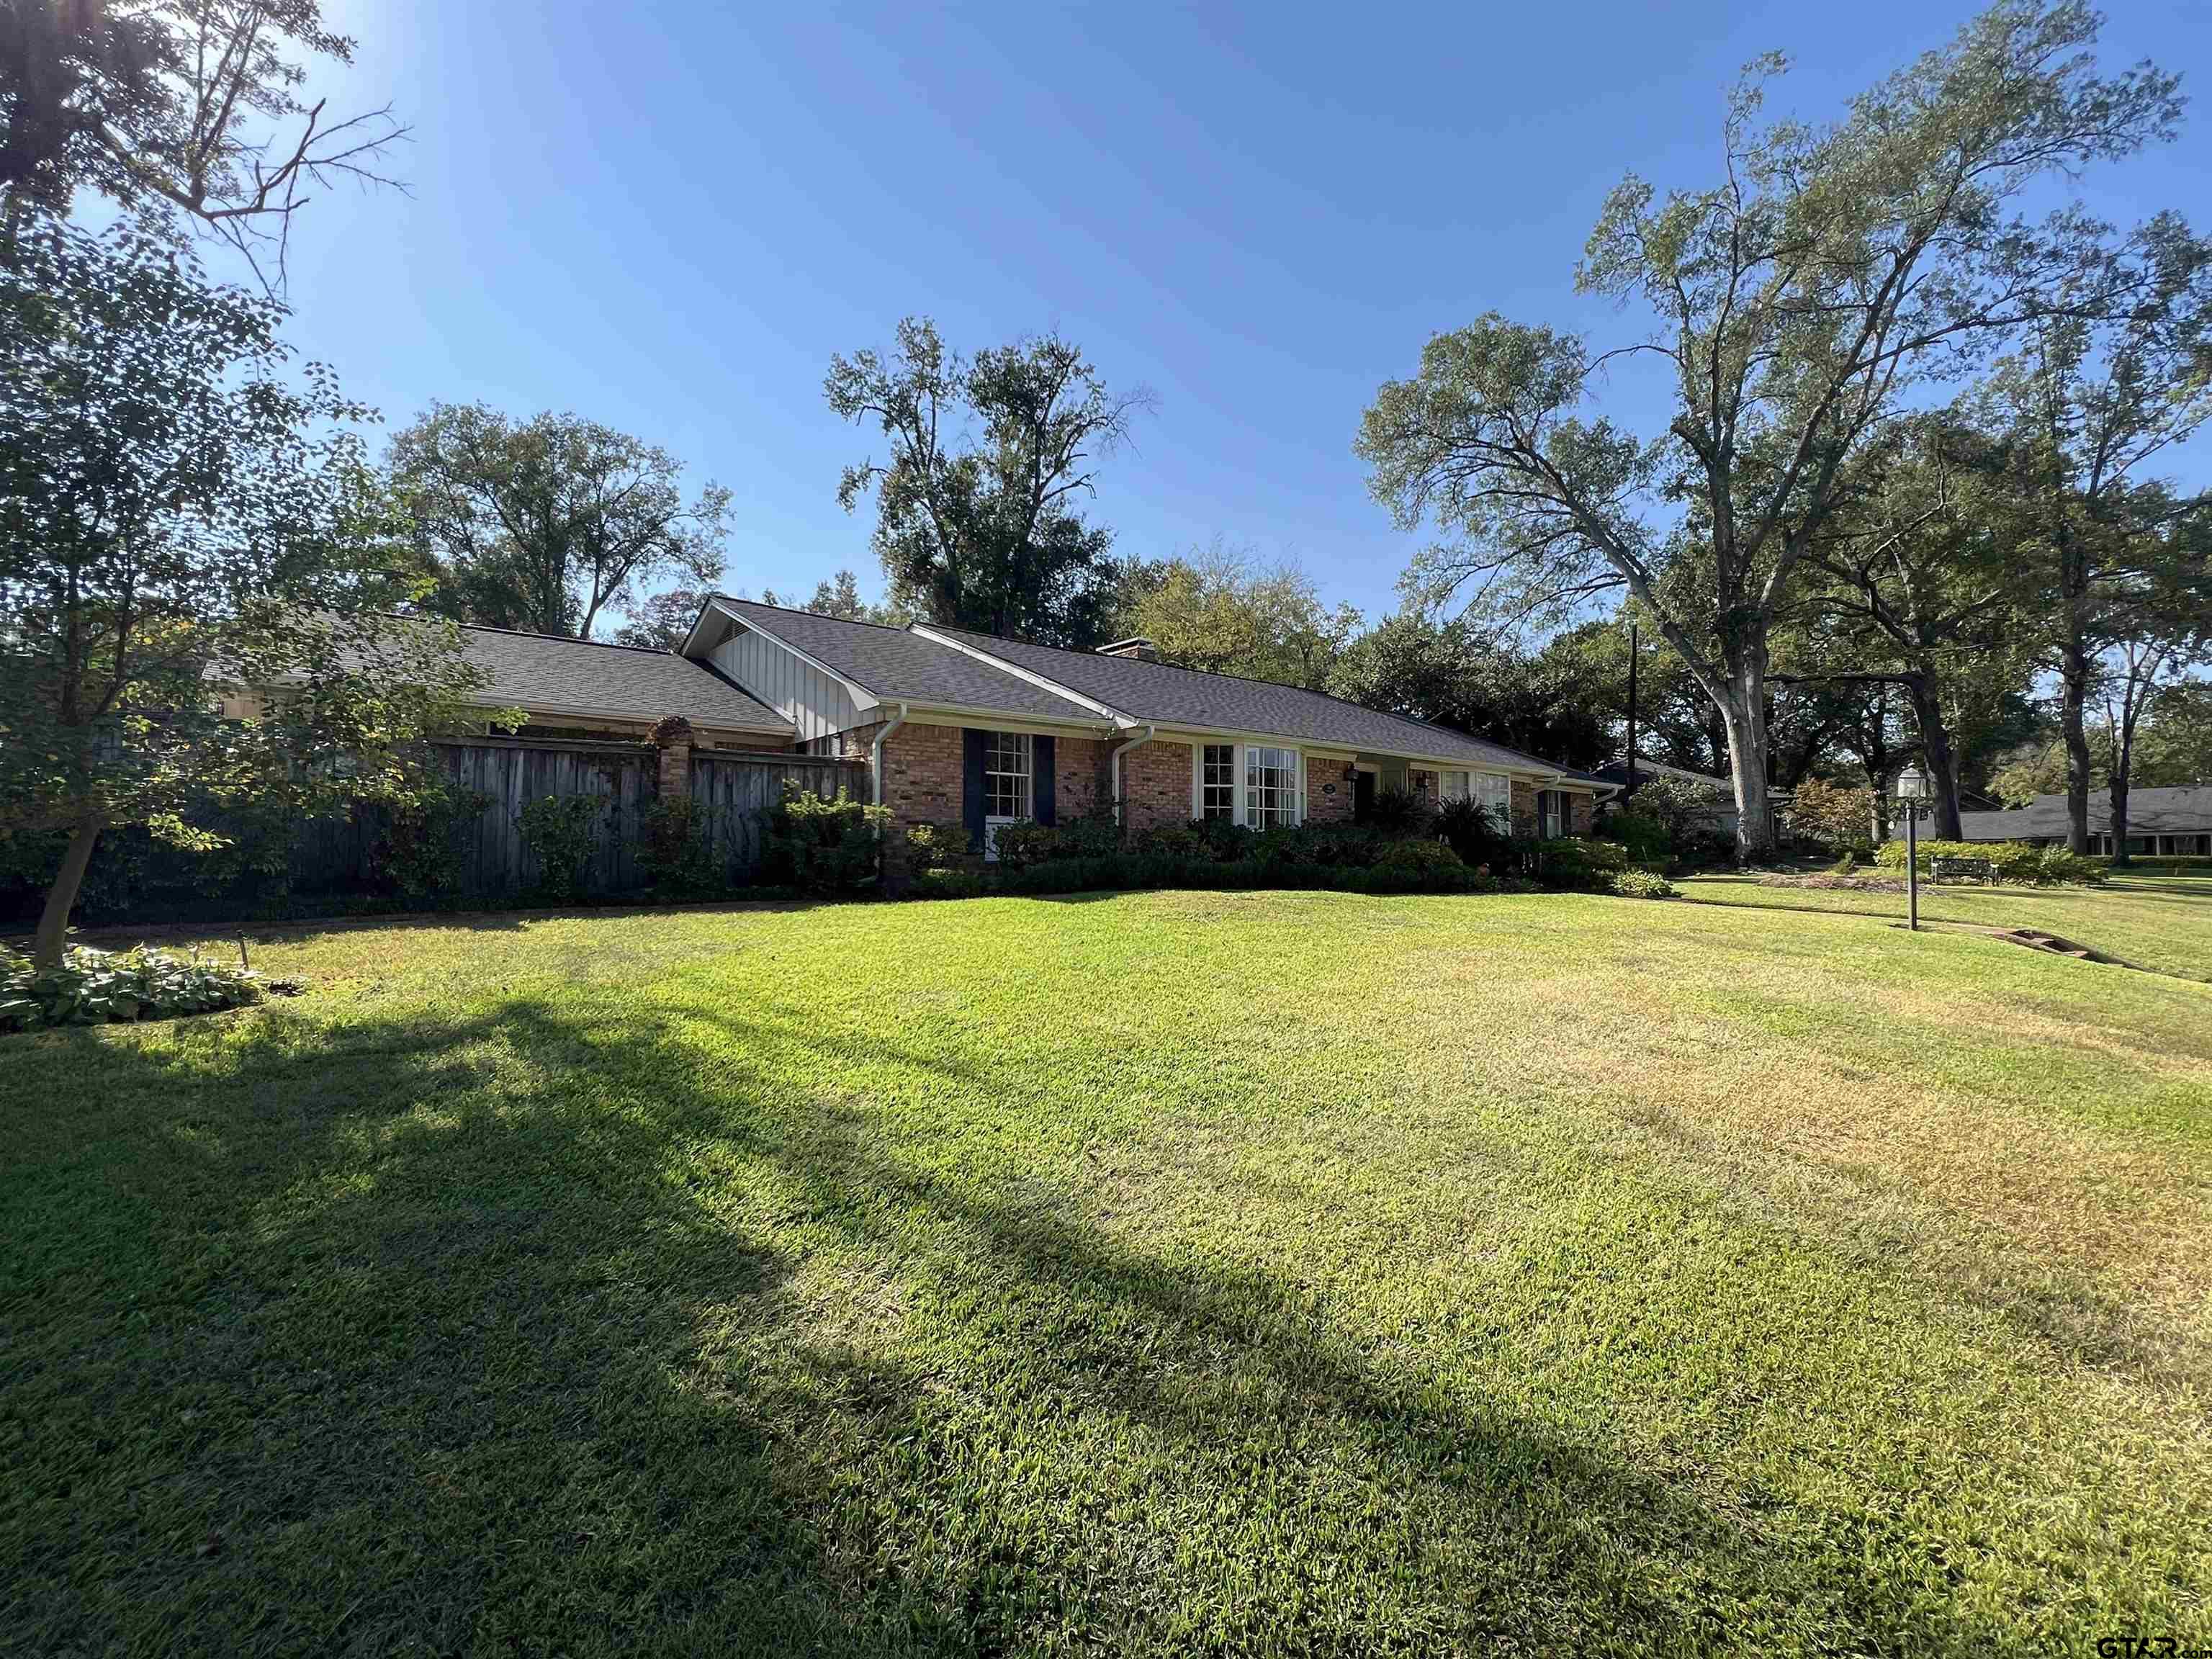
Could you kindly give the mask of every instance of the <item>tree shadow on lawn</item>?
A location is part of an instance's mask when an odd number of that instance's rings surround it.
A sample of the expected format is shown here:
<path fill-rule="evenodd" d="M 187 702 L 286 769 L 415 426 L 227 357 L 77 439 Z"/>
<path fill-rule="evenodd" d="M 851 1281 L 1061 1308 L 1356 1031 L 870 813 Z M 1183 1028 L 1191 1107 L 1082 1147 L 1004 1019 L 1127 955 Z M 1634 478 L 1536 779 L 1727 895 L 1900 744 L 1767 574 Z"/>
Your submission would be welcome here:
<path fill-rule="evenodd" d="M 855 1034 L 767 1030 L 709 1060 L 669 1022 L 574 1018 L 526 998 L 475 1018 L 323 1026 L 272 1012 L 223 1045 L 170 1052 L 74 1036 L 33 1049 L 1 1129 L 11 1234 L 27 1268 L 5 1312 L 15 1490 L 0 1519 L 17 1638 L 40 1650 L 723 1649 L 836 1653 L 966 1652 L 1087 1641 L 1128 1649 L 1409 1650 L 1510 1638 L 1596 1649 L 1697 1649 L 1762 1637 L 1881 1647 L 1908 1625 L 1929 1645 L 1982 1638 L 1891 1565 L 1792 1550 L 1752 1517 L 1756 1495 L 1714 1500 L 1437 1375 L 1379 1372 L 1304 1292 L 1255 1267 L 1155 1258 L 1085 1224 L 1055 1182 L 933 1176 L 910 1168 L 864 1102 L 790 1086 L 794 1057 L 850 1055 Z M 94 1092 L 74 1122 L 38 1127 L 72 1078 Z M 992 1079 L 939 1065 L 950 1087 L 989 1089 Z"/>

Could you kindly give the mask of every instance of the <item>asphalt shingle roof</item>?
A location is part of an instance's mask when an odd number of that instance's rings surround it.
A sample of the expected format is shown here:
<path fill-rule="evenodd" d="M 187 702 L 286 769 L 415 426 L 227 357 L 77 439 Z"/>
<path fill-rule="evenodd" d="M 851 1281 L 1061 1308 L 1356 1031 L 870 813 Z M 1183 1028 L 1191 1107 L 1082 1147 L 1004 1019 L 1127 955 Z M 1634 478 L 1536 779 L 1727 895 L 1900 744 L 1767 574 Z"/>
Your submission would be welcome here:
<path fill-rule="evenodd" d="M 671 652 L 465 625 L 460 631 L 465 659 L 488 677 L 489 684 L 474 696 L 484 706 L 517 705 L 532 710 L 562 711 L 650 722 L 678 713 L 699 726 L 769 731 L 788 734 L 794 730 L 781 715 L 698 662 Z"/>
<path fill-rule="evenodd" d="M 906 630 L 718 596 L 716 600 L 726 609 L 881 697 L 984 709 L 1101 726 L 1108 722 L 1097 710 L 1067 700 L 951 647 Z"/>
<path fill-rule="evenodd" d="M 1484 765 L 1556 771 L 1556 763 L 1425 722 L 1381 712 L 1299 688 L 1128 658 L 1035 645 L 941 626 L 934 631 L 956 638 L 1121 711 L 1139 720 L 1280 736 L 1374 752 L 1432 756 Z"/>
<path fill-rule="evenodd" d="M 2130 794 L 2129 827 L 2130 835 L 2205 833 L 2212 830 L 2212 786 L 2134 788 Z M 1962 834 L 1970 841 L 2063 838 L 2069 831 L 2066 800 L 2063 794 L 2042 794 L 2027 807 L 2001 811 L 1961 812 Z M 2087 825 L 2091 834 L 2106 834 L 2112 827 L 2109 793 L 2100 788 L 2091 793 Z"/>

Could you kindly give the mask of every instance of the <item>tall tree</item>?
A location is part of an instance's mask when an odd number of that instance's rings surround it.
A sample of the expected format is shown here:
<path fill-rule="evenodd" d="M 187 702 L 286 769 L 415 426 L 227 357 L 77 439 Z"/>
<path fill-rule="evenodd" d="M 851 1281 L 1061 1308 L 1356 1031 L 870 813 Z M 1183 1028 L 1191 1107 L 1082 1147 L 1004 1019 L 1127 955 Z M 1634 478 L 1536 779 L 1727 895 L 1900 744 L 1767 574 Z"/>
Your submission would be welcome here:
<path fill-rule="evenodd" d="M 348 531 L 349 495 L 361 465 L 350 424 L 362 415 L 317 367 L 289 386 L 276 305 L 233 289 L 211 288 L 167 244 L 125 222 L 96 238 L 46 219 L 21 237 L 15 263 L 0 272 L 0 834 L 67 836 L 35 939 L 39 963 L 59 963 L 69 916 L 95 844 L 108 827 L 137 823 L 185 846 L 210 846 L 213 832 L 191 819 L 202 806 L 250 799 L 307 814 L 334 791 L 397 801 L 420 787 L 410 740 L 459 713 L 459 695 L 476 684 L 446 629 L 394 620 L 386 608 L 404 593 L 372 549 L 365 558 Z M 273 689 L 258 719 L 224 720 L 212 704 L 220 687 Z M 329 762 L 342 755 L 351 762 L 342 784 Z"/>
<path fill-rule="evenodd" d="M 1607 757 L 1613 740 L 1604 703 L 1595 692 L 1582 641 L 1565 635 L 1538 651 L 1523 650 L 1512 641 L 1480 629 L 1463 617 L 1441 621 L 1414 608 L 1403 611 L 1357 638 L 1340 656 L 1326 689 L 1346 700 L 1430 721 L 1572 766 L 1595 766 Z"/>
<path fill-rule="evenodd" d="M 2114 864 L 2127 864 L 2130 798 L 2135 775 L 2138 734 L 2145 717 L 2166 691 L 2212 658 L 2212 574 L 2200 559 L 2178 562 L 2189 577 L 2179 593 L 2153 586 L 2140 597 L 2132 624 L 2122 624 L 2120 636 L 2103 651 L 2095 676 L 2103 710 L 2104 770 L 2107 779 Z"/>
<path fill-rule="evenodd" d="M 669 452 L 597 422 L 550 411 L 519 424 L 486 405 L 439 405 L 394 436 L 386 464 L 394 488 L 413 516 L 428 556 L 441 578 L 433 608 L 459 621 L 587 638 L 605 610 L 629 607 L 646 582 L 672 574 L 703 586 L 720 575 L 731 492 L 709 482 L 687 502 L 681 491 L 683 466 Z"/>
<path fill-rule="evenodd" d="M 1985 449 L 1978 435 L 1942 418 L 1901 422 L 1893 433 L 1891 453 L 1868 458 L 1873 484 L 1837 514 L 1810 553 L 1806 610 L 1843 631 L 1838 655 L 1863 667 L 1830 672 L 1829 682 L 1897 685 L 1908 703 L 1935 792 L 1935 829 L 1942 840 L 1961 839 L 1959 761 L 1951 710 L 1961 705 L 1966 687 L 1991 684 L 1991 670 L 2008 685 L 2025 685 L 2033 670 L 2018 647 L 2020 614 L 2033 606 L 2002 536 L 1996 532 L 1985 480 L 1960 459 L 1960 451 Z"/>
<path fill-rule="evenodd" d="M 1076 345 L 1053 334 L 979 352 L 972 361 L 946 349 L 929 319 L 909 318 L 900 323 L 892 350 L 834 356 L 823 388 L 831 410 L 848 422 L 877 423 L 891 447 L 887 462 L 864 461 L 842 474 L 838 499 L 848 512 L 872 489 L 879 514 L 872 540 L 897 606 L 939 623 L 1084 648 L 1103 641 L 1110 629 L 1117 586 L 1109 529 L 1088 524 L 1076 512 L 1077 501 L 1095 492 L 1095 465 L 1127 439 L 1134 416 L 1151 404 L 1148 393 L 1111 394 Z"/>
<path fill-rule="evenodd" d="M 902 625 L 910 618 L 896 603 L 873 604 L 861 598 L 854 572 L 842 568 L 832 578 L 818 582 L 811 597 L 801 605 L 794 595 L 788 599 L 781 598 L 771 589 L 763 589 L 762 601 L 847 620 L 894 626 Z"/>
<path fill-rule="evenodd" d="M 65 215 L 78 191 L 92 190 L 128 211 L 174 211 L 188 226 L 239 251 L 268 289 L 282 291 L 291 224 L 315 191 L 338 182 L 394 184 L 382 170 L 388 149 L 406 134 L 386 106 L 340 117 L 301 94 L 313 60 L 351 64 L 355 41 L 325 26 L 320 0 L 0 0 L 0 263 L 33 209 Z"/>
<path fill-rule="evenodd" d="M 1211 546 L 1150 568 L 1119 616 L 1116 632 L 1152 638 L 1165 660 L 1180 665 L 1321 690 L 1361 625 L 1360 612 L 1346 603 L 1327 607 L 1311 576 L 1291 562 L 1261 566 L 1249 550 L 1232 550 L 1217 539 Z"/>
<path fill-rule="evenodd" d="M 2204 507 L 2201 501 L 2177 501 L 2161 482 L 2140 476 L 2144 463 L 2195 433 L 2212 413 L 2212 246 L 2171 216 L 2160 216 L 2086 270 L 2063 295 L 2072 311 L 2038 319 L 2023 349 L 2001 363 L 1984 396 L 1984 411 L 2011 439 L 2003 459 L 2014 503 L 2008 529 L 2015 555 L 2045 593 L 2041 635 L 2058 683 L 2061 735 L 2069 754 L 2069 845 L 2086 852 L 2093 763 L 2086 722 L 2102 650 L 2129 635 L 2148 592 L 2187 589 L 2190 581 L 2174 561 L 2200 556 L 2195 538 L 2172 532 Z"/>
<path fill-rule="evenodd" d="M 2068 212 L 2033 225 L 2014 216 L 2019 200 L 2047 176 L 2170 137 L 2181 108 L 2174 78 L 2149 66 L 2100 77 L 2089 58 L 2098 20 L 2084 3 L 2004 0 L 1971 21 L 1948 48 L 1926 55 L 1855 100 L 1847 118 L 1831 125 L 1759 121 L 1762 96 L 1781 59 L 1761 59 L 1729 100 L 1721 177 L 1708 188 L 1665 197 L 1632 174 L 1607 200 L 1577 276 L 1579 289 L 1654 313 L 1652 336 L 1600 354 L 1578 336 L 1510 323 L 1495 313 L 1428 343 L 1416 378 L 1385 384 L 1365 415 L 1358 442 L 1375 492 L 1406 528 L 1433 520 L 1450 538 L 1420 562 L 1437 586 L 1488 585 L 1492 599 L 1526 610 L 1560 606 L 1625 584 L 1719 710 L 1728 737 L 1743 855 L 1770 850 L 1766 705 L 1771 632 L 1808 554 L 1839 506 L 1862 486 L 1860 458 L 1917 385 L 1965 368 L 2045 308 L 2059 277 L 2085 265 L 2083 226 Z M 1674 410 L 1664 429 L 1641 438 L 1609 416 L 1583 417 L 1600 372 L 1624 352 L 1651 355 L 1669 372 Z M 1693 610 L 1668 601 L 1662 578 L 1684 560 L 1702 567 Z"/>

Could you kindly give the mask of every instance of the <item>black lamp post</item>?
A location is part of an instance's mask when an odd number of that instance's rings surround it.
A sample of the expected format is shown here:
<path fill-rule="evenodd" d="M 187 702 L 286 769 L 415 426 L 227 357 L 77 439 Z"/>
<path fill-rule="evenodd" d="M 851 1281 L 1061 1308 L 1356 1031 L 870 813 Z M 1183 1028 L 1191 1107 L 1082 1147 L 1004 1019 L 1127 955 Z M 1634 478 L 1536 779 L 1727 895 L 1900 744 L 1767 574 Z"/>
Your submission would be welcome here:
<path fill-rule="evenodd" d="M 1908 890 L 1908 927 L 1910 931 L 1917 931 L 1917 821 L 1918 811 L 1932 797 L 1930 777 L 1917 763 L 1909 762 L 1896 778 L 1896 797 L 1906 819 Z"/>

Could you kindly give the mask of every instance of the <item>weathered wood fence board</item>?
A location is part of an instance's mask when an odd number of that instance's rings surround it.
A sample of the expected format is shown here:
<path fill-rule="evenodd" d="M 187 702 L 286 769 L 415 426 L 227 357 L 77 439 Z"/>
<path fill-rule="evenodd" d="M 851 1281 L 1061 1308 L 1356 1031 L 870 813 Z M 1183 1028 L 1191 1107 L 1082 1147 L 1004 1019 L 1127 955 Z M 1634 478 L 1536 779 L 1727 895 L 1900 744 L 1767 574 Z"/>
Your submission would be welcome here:
<path fill-rule="evenodd" d="M 780 799 L 786 781 L 827 798 L 842 789 L 860 793 L 866 775 L 864 763 L 800 755 L 738 756 L 694 751 L 690 772 L 690 793 L 702 806 L 710 844 L 732 882 L 742 883 L 757 877 L 762 859 L 763 814 Z"/>
<path fill-rule="evenodd" d="M 453 787 L 486 797 L 485 808 L 455 828 L 458 886 L 468 896 L 493 902 L 516 897 L 538 880 L 537 864 L 520 833 L 520 817 L 525 804 L 546 797 L 591 796 L 605 803 L 594 823 L 594 851 L 586 886 L 594 894 L 633 891 L 646 884 L 636 855 L 647 811 L 659 798 L 659 754 L 647 745 L 498 738 L 441 742 L 441 761 Z M 865 787 L 865 764 L 799 754 L 735 754 L 705 751 L 692 757 L 690 787 L 705 808 L 709 838 L 733 884 L 756 878 L 761 860 L 762 813 L 779 799 L 786 779 L 826 795 Z M 367 891 L 378 884 L 377 852 L 385 828 L 381 811 L 364 805 L 346 817 L 301 824 L 293 856 L 294 884 L 301 891 Z"/>

